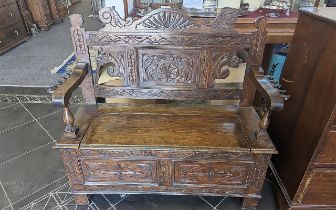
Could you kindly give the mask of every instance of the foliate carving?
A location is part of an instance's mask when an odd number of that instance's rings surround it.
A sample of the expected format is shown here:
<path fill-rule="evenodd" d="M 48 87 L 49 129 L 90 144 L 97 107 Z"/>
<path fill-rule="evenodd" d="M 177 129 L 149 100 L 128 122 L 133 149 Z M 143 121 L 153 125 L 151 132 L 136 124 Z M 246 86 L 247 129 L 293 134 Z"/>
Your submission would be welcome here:
<path fill-rule="evenodd" d="M 70 16 L 70 21 L 72 26 L 70 32 L 71 30 L 73 44 L 76 55 L 81 54 L 86 54 L 87 52 L 86 42 L 85 37 L 85 30 L 79 27 L 81 27 L 83 23 L 83 20 L 81 16 L 77 14 L 75 14 Z M 77 59 L 78 61 L 78 58 Z"/>
<path fill-rule="evenodd" d="M 267 19 L 264 17 L 259 17 L 255 22 L 255 26 L 258 30 L 254 33 L 254 37 L 252 41 L 249 58 L 250 59 L 249 63 L 254 64 L 260 65 L 262 61 L 263 57 L 264 50 L 266 41 L 267 31 Z"/>
<path fill-rule="evenodd" d="M 130 160 L 107 160 L 103 161 L 89 160 L 84 160 L 83 163 L 84 174 L 87 180 L 85 181 L 102 183 L 106 182 L 127 183 L 157 183 L 157 177 L 156 173 L 157 169 L 157 165 L 156 161 L 150 160 L 136 160 L 138 161 Z"/>
<path fill-rule="evenodd" d="M 152 150 L 81 150 L 81 154 L 85 157 L 102 157 L 107 158 L 107 157 L 111 158 L 126 159 L 138 158 L 145 159 L 161 158 L 168 159 L 166 158 L 186 160 L 190 159 L 193 160 L 199 159 L 204 160 L 215 160 L 220 159 L 228 161 L 243 161 L 247 163 L 251 163 L 251 153 L 232 153 L 224 152 L 218 151 L 220 152 L 196 151 L 181 151 L 176 152 L 168 151 L 162 150 L 164 151 Z"/>
<path fill-rule="evenodd" d="M 172 161 L 170 160 L 159 160 L 159 172 L 160 170 L 159 179 L 159 184 L 162 185 L 167 186 L 171 186 L 172 172 Z"/>
<path fill-rule="evenodd" d="M 64 164 L 65 167 L 67 172 L 67 176 L 70 182 L 71 186 L 79 185 L 83 183 L 84 182 L 83 173 L 78 156 L 77 151 L 72 149 L 69 149 L 65 150 L 61 150 L 61 153 Z"/>
<path fill-rule="evenodd" d="M 106 66 L 108 75 L 112 77 L 120 77 L 123 81 L 123 86 L 128 86 L 128 76 L 126 58 L 127 60 L 127 55 L 126 51 L 116 51 L 103 48 L 100 48 L 98 52 L 97 61 L 99 67 L 104 66 Z"/>
<path fill-rule="evenodd" d="M 192 27 L 196 28 L 200 28 L 200 24 L 195 23 L 195 22 L 189 15 L 184 12 L 180 10 L 168 9 L 157 9 L 143 17 L 140 21 L 136 23 L 136 28 L 157 29 L 183 29 Z"/>
<path fill-rule="evenodd" d="M 161 84 L 188 83 L 192 83 L 192 78 L 194 66 L 193 59 L 192 57 L 175 54 L 169 54 L 165 53 L 159 54 L 147 54 L 143 53 L 142 56 L 142 63 L 143 79 L 142 77 L 143 82 L 157 82 Z"/>
<path fill-rule="evenodd" d="M 144 45 L 166 45 L 189 46 L 233 46 L 242 49 L 250 47 L 252 35 L 248 34 L 243 34 L 230 36 L 224 35 L 214 35 L 210 37 L 201 34 L 197 35 L 169 35 L 165 34 L 149 35 L 125 34 L 121 33 L 117 34 L 101 32 L 88 32 L 88 44 L 91 46 L 101 46 L 115 44 L 121 44 Z"/>
<path fill-rule="evenodd" d="M 95 87 L 96 97 L 107 97 L 126 98 L 133 97 L 131 98 L 156 99 L 179 100 L 187 99 L 191 100 L 222 99 L 232 99 L 239 100 L 241 93 L 241 89 L 207 89 L 185 90 L 177 90 L 155 89 L 140 89 L 122 88 L 103 86 L 99 86 Z"/>
<path fill-rule="evenodd" d="M 225 7 L 226 8 L 223 8 L 220 14 L 213 20 L 212 24 L 211 24 L 213 29 L 217 30 L 221 30 L 225 29 L 232 28 L 233 24 L 237 21 L 238 17 L 238 13 L 239 13 L 237 9 Z"/>
<path fill-rule="evenodd" d="M 250 175 L 249 185 L 247 190 L 247 194 L 261 195 L 260 194 L 261 190 L 263 185 L 267 169 L 270 159 L 271 155 L 267 154 L 253 154 L 253 157 L 254 163 L 251 170 Z"/>
<path fill-rule="evenodd" d="M 130 26 L 133 22 L 133 18 L 129 17 L 125 20 L 122 19 L 116 11 L 114 7 L 111 8 L 107 7 L 102 9 L 99 12 L 99 17 L 101 21 L 111 27 L 115 27 L 122 28 L 126 26 Z"/>
<path fill-rule="evenodd" d="M 127 193 L 134 192 L 160 192 L 169 194 L 176 193 L 190 194 L 195 195 L 195 191 L 199 195 L 207 195 L 212 194 L 210 195 L 226 196 L 230 195 L 242 197 L 247 195 L 245 192 L 246 188 L 229 187 L 225 186 L 217 187 L 209 186 L 211 187 L 203 187 L 201 188 L 193 186 L 160 186 L 128 185 L 88 185 L 84 187 L 90 191 L 109 192 L 113 191 L 118 192 L 123 192 Z"/>
<path fill-rule="evenodd" d="M 229 71 L 228 67 L 238 68 L 242 61 L 243 60 L 239 59 L 235 52 L 218 52 L 214 53 L 214 64 L 215 72 L 214 79 L 223 79 L 227 78 L 230 74 L 230 69 Z"/>
<path fill-rule="evenodd" d="M 212 67 L 211 61 L 213 60 L 212 57 L 211 49 L 209 48 L 202 48 L 200 52 L 200 57 L 199 62 L 201 75 L 200 78 L 200 85 L 204 88 L 208 88 L 213 86 L 213 80 L 211 77 L 213 68 Z"/>
<path fill-rule="evenodd" d="M 136 60 L 136 52 L 134 48 L 132 48 L 127 51 L 127 63 L 129 74 L 128 79 L 130 84 L 135 85 L 136 85 L 137 80 L 136 76 L 137 77 Z"/>
<path fill-rule="evenodd" d="M 197 162 L 176 162 L 175 165 L 175 183 L 180 184 L 219 184 L 217 185 L 226 184 L 245 184 L 247 177 L 247 165 L 238 164 L 230 165 L 226 163 L 214 162 L 203 163 Z"/>

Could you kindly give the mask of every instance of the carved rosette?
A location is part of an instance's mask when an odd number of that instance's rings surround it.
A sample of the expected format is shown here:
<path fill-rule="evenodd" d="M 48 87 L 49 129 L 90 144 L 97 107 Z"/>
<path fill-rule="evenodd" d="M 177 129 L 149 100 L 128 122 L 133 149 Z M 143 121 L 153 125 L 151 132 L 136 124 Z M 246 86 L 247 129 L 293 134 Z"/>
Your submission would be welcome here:
<path fill-rule="evenodd" d="M 142 60 L 143 82 L 147 83 L 172 84 L 173 85 L 177 83 L 192 83 L 193 71 L 194 65 L 192 57 L 175 54 L 147 54 L 143 53 L 142 56 Z"/>

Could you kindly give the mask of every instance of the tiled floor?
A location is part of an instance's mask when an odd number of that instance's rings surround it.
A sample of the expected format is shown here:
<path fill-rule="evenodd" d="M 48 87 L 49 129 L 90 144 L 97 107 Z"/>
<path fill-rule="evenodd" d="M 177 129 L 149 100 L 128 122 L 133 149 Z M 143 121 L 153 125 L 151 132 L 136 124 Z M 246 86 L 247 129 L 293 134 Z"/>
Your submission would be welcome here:
<path fill-rule="evenodd" d="M 91 202 L 89 206 L 75 206 L 73 197 L 70 193 L 69 187 L 62 163 L 58 152 L 52 148 L 54 142 L 63 129 L 62 116 L 61 110 L 53 107 L 51 104 L 30 104 L 17 102 L 19 103 L 0 103 L 0 210 L 26 209 L 39 210 L 57 209 L 61 210 L 70 209 L 87 209 L 104 210 L 108 209 L 115 210 L 147 210 L 151 209 L 178 210 L 192 209 L 197 210 L 209 210 L 240 209 L 241 202 L 240 198 L 212 197 L 184 196 L 146 195 L 101 195 L 91 196 Z M 271 184 L 266 180 L 262 193 L 263 199 L 260 201 L 258 209 L 272 210 L 277 209 Z M 79 105 L 73 105 L 71 109 L 76 110 Z"/>

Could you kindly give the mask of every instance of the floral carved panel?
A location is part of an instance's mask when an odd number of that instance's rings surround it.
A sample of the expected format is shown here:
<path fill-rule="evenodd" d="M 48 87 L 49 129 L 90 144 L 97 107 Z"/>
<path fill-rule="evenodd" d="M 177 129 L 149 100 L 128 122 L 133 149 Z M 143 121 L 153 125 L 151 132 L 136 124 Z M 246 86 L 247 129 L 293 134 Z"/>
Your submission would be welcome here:
<path fill-rule="evenodd" d="M 190 51 L 184 51 L 185 53 L 171 51 L 165 50 L 140 50 L 139 52 L 140 82 L 141 86 L 191 86 L 196 87 L 196 80 L 197 64 L 196 57 L 197 53 Z"/>

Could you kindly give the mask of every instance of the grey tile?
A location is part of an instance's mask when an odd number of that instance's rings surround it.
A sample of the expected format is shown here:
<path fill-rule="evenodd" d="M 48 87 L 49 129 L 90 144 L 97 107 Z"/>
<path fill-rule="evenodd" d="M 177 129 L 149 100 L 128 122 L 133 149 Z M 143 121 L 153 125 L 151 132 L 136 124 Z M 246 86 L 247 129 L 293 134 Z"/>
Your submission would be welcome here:
<path fill-rule="evenodd" d="M 6 195 L 1 186 L 0 187 L 0 209 L 1 209 L 9 205 L 10 204 L 7 198 L 6 199 Z"/>
<path fill-rule="evenodd" d="M 60 138 L 64 130 L 65 126 L 62 117 L 63 119 L 62 112 L 60 112 L 40 119 L 38 120 L 41 124 L 50 134 L 54 139 L 56 139 Z"/>
<path fill-rule="evenodd" d="M 63 111 L 57 113 L 41 118 L 38 120 L 42 125 L 50 134 L 54 139 L 58 139 L 63 133 L 65 126 L 64 122 L 63 121 Z M 78 111 L 79 105 L 74 105 L 72 107 L 71 105 L 71 110 L 74 114 L 75 113 Z"/>
<path fill-rule="evenodd" d="M 35 118 L 37 118 L 53 113 L 57 111 L 61 111 L 61 108 L 57 107 L 55 107 L 51 104 L 24 104 L 24 105 L 31 113 Z"/>
<path fill-rule="evenodd" d="M 2 163 L 17 156 L 22 154 L 53 141 L 46 133 L 38 124 L 37 122 L 33 122 L 23 126 L 19 128 L 14 129 L 4 133 L 0 134 L 0 140 L 2 144 L 0 148 L 0 163 Z"/>
<path fill-rule="evenodd" d="M 257 208 L 259 210 L 276 210 L 278 209 L 271 184 L 269 182 L 265 181 L 262 191 L 261 196 L 262 194 L 262 198 L 259 200 Z M 240 198 L 235 198 L 229 197 L 219 205 L 217 209 L 220 210 L 237 210 L 241 209 L 242 203 L 242 199 Z"/>
<path fill-rule="evenodd" d="M 165 210 L 173 210 L 171 209 L 178 210 L 211 210 L 212 208 L 206 203 L 197 196 L 186 196 L 178 195 L 180 196 L 166 195 L 133 195 L 132 198 L 134 199 L 126 199 L 116 205 L 116 209 L 121 210 L 158 210 L 156 209 Z"/>
<path fill-rule="evenodd" d="M 23 108 L 21 104 L 15 104 L 15 105 L 8 107 L 4 109 L 0 109 L 0 131 L 2 131 L 13 127 L 24 123 L 28 121 L 34 120 L 33 119 L 29 113 Z"/>
<path fill-rule="evenodd" d="M 10 107 L 16 104 L 16 103 L 2 102 L 0 102 L 0 110 L 2 110 Z"/>
<path fill-rule="evenodd" d="M 28 154 L 8 164 L 2 165 L 0 167 L 1 180 L 11 202 L 15 204 L 22 200 L 26 197 L 38 192 L 46 186 L 47 186 L 66 175 L 64 169 L 58 150 L 52 149 L 52 145 L 48 145 L 48 146 Z"/>

